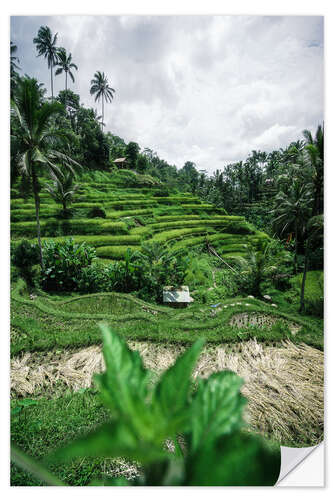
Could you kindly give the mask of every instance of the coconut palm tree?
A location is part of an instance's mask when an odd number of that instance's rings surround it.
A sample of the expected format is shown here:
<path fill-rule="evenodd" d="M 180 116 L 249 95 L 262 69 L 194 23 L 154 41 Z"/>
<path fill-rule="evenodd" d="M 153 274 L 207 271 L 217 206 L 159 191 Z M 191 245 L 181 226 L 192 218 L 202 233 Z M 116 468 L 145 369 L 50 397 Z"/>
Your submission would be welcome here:
<path fill-rule="evenodd" d="M 276 267 L 272 263 L 272 256 L 275 244 L 274 240 L 268 241 L 270 240 L 263 239 L 256 244 L 258 245 L 244 245 L 247 252 L 246 257 L 234 256 L 234 262 L 239 264 L 241 273 L 245 280 L 248 288 L 247 292 L 259 298 L 261 294 L 261 284 L 266 277 L 271 277 L 276 271 Z"/>
<path fill-rule="evenodd" d="M 305 157 L 306 165 L 310 168 L 313 173 L 312 175 L 313 193 L 314 193 L 312 211 L 312 216 L 320 215 L 323 211 L 323 194 L 324 172 L 324 129 L 320 124 L 316 131 L 315 138 L 313 138 L 311 132 L 308 130 L 304 130 L 303 133 L 307 143 L 305 147 Z"/>
<path fill-rule="evenodd" d="M 62 177 L 57 176 L 51 173 L 53 180 L 51 184 L 46 184 L 46 190 L 56 202 L 61 203 L 63 207 L 63 211 L 66 212 L 68 205 L 72 203 L 73 198 L 76 192 L 79 188 L 79 184 L 74 184 L 74 177 L 72 171 L 64 172 Z"/>
<path fill-rule="evenodd" d="M 15 71 L 15 70 L 20 69 L 17 63 L 19 63 L 19 58 L 14 55 L 17 51 L 17 45 L 15 45 L 11 40 L 10 42 L 10 72 L 11 76 Z"/>
<path fill-rule="evenodd" d="M 90 95 L 95 95 L 95 101 L 102 99 L 102 129 L 103 131 L 104 119 L 104 98 L 107 103 L 112 101 L 115 90 L 109 86 L 107 78 L 104 72 L 97 71 L 94 75 L 94 77 L 91 81 Z"/>
<path fill-rule="evenodd" d="M 55 149 L 56 143 L 67 139 L 66 131 L 52 129 L 50 123 L 55 114 L 63 112 L 63 106 L 57 102 L 42 102 L 38 82 L 34 79 L 24 77 L 18 84 L 14 99 L 11 103 L 13 118 L 15 122 L 14 132 L 18 139 L 19 145 L 17 156 L 17 162 L 22 174 L 28 177 L 31 181 L 35 205 L 38 243 L 40 252 L 40 260 L 42 268 L 44 267 L 41 241 L 39 213 L 40 207 L 40 185 L 39 178 L 41 174 L 50 173 L 61 178 L 63 175 L 58 163 L 75 174 L 74 168 L 81 166 L 67 155 Z"/>
<path fill-rule="evenodd" d="M 51 87 L 52 101 L 53 99 L 53 68 L 57 63 L 57 52 L 58 50 L 56 46 L 57 38 L 57 33 L 53 36 L 49 27 L 47 26 L 40 26 L 37 36 L 32 41 L 36 44 L 36 48 L 38 52 L 38 57 L 43 55 L 47 60 L 48 66 L 51 72 Z"/>
<path fill-rule="evenodd" d="M 308 185 L 301 183 L 298 179 L 292 180 L 291 186 L 286 186 L 286 192 L 280 191 L 275 198 L 275 206 L 272 211 L 275 216 L 273 223 L 279 235 L 282 236 L 287 233 L 293 232 L 294 236 L 295 245 L 294 262 L 294 272 L 297 273 L 297 259 L 298 247 L 301 239 L 304 235 L 306 225 L 311 213 L 311 201 L 312 203 L 311 193 Z"/>
<path fill-rule="evenodd" d="M 19 63 L 19 59 L 14 55 L 17 51 L 17 46 L 11 42 L 10 43 L 10 76 L 11 96 L 12 96 L 14 90 L 17 83 L 17 78 L 18 80 L 19 76 L 16 70 L 20 69 L 17 63 Z"/>
<path fill-rule="evenodd" d="M 62 47 L 57 50 L 57 57 L 58 59 L 56 65 L 59 66 L 54 75 L 58 75 L 65 71 L 65 108 L 66 110 L 67 98 L 67 76 L 69 75 L 73 82 L 75 81 L 74 76 L 71 69 L 79 70 L 76 64 L 72 62 L 72 54 L 70 53 L 67 55 L 65 48 Z"/>

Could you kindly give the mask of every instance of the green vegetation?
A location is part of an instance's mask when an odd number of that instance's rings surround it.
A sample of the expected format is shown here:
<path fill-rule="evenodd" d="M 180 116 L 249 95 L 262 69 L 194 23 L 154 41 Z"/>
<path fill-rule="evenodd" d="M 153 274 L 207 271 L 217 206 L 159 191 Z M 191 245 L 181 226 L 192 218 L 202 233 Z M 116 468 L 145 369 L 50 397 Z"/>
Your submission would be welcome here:
<path fill-rule="evenodd" d="M 324 275 L 322 271 L 308 271 L 305 286 L 304 303 L 305 301 L 305 310 L 308 314 L 310 313 L 319 317 L 323 317 L 324 300 Z M 303 274 L 299 274 L 291 279 L 292 289 L 297 292 L 297 295 L 299 295 L 301 289 Z"/>
<path fill-rule="evenodd" d="M 13 356 L 23 351 L 48 350 L 56 347 L 87 346 L 100 342 L 100 335 L 97 324 L 100 319 L 106 321 L 122 335 L 129 339 L 189 343 L 203 335 L 209 342 L 223 342 L 232 343 L 255 338 L 259 341 L 271 343 L 288 339 L 294 342 L 304 342 L 319 349 L 323 349 L 322 325 L 317 321 L 302 317 L 292 308 L 286 313 L 259 300 L 239 297 L 225 298 L 225 285 L 220 289 L 211 291 L 212 297 L 200 298 L 200 288 L 195 302 L 186 310 L 176 310 L 144 302 L 130 294 L 119 294 L 112 292 L 110 296 L 120 305 L 102 308 L 109 294 L 93 294 L 86 296 L 79 295 L 75 297 L 51 296 L 38 295 L 34 300 L 29 299 L 22 282 L 12 292 L 11 326 L 14 330 L 11 351 Z M 249 313 L 266 313 L 282 320 L 283 326 L 276 324 L 269 328 L 248 325 L 240 330 L 229 324 L 232 316 L 245 311 Z M 212 310 L 208 304 L 220 299 L 222 307 L 212 316 Z M 292 334 L 285 321 L 299 324 L 302 328 Z M 127 306 L 123 309 L 123 301 L 134 303 L 129 314 Z M 70 308 L 75 302 L 75 311 Z M 224 283 L 228 280 L 222 278 Z"/>
<path fill-rule="evenodd" d="M 253 151 L 245 161 L 231 164 L 209 176 L 188 160 L 180 170 L 159 157 L 154 151 L 104 131 L 104 102 L 111 102 L 116 95 L 104 72 L 96 71 L 89 91 L 102 104 L 102 115 L 80 103 L 80 96 L 68 89 L 67 75 L 74 81 L 72 53 L 56 46 L 57 39 L 46 25 L 41 27 L 34 41 L 38 55 L 45 57 L 50 70 L 52 99 L 48 98 L 42 84 L 18 73 L 17 47 L 11 43 L 11 349 L 13 367 L 25 360 L 56 356 L 60 359 L 76 349 L 99 348 L 103 340 L 98 323 L 104 322 L 104 352 L 107 370 L 96 378 L 100 396 L 92 385 L 74 392 L 61 380 L 46 387 L 43 397 L 29 389 L 31 398 L 18 397 L 13 388 L 12 423 L 13 461 L 11 481 L 13 485 L 60 484 L 87 485 L 99 477 L 102 484 L 129 484 L 119 473 L 120 464 L 140 472 L 132 484 L 167 485 L 244 485 L 275 484 L 280 464 L 275 441 L 283 437 L 283 445 L 308 446 L 317 443 L 324 430 L 319 399 L 315 423 L 312 418 L 312 406 L 302 392 L 313 394 L 321 388 L 320 362 L 323 348 L 323 127 L 319 126 L 314 137 L 304 130 L 304 139 L 272 153 Z M 273 400 L 262 396 L 269 384 L 256 386 L 248 396 L 249 406 L 259 399 L 258 423 L 263 414 L 268 424 L 245 428 L 242 422 L 244 400 L 240 393 L 241 381 L 235 373 L 218 371 L 225 366 L 228 351 L 236 354 L 231 366 L 240 367 L 246 357 L 245 378 L 280 365 L 273 356 L 288 350 L 292 367 L 295 359 L 304 358 L 303 386 L 294 389 L 292 380 L 286 381 L 287 392 L 296 391 L 304 403 L 302 409 L 289 402 L 287 431 L 279 432 L 271 418 L 282 383 L 275 371 Z M 144 350 L 179 348 L 178 355 L 186 347 L 190 349 L 159 377 L 145 369 L 138 353 L 130 351 L 127 345 L 145 343 Z M 187 284 L 193 301 L 185 308 L 173 308 L 162 305 L 163 286 L 179 287 Z M 213 375 L 193 382 L 190 377 L 200 352 L 202 336 L 207 342 L 200 370 L 212 348 L 216 361 Z M 64 87 L 57 96 L 53 95 L 54 68 L 56 77 L 65 72 Z M 66 447 L 58 455 L 66 464 L 50 460 L 58 446 Z M 269 445 L 247 431 L 255 430 L 271 440 Z M 167 368 L 162 355 L 155 367 L 158 373 Z M 117 166 L 116 158 L 125 158 L 124 169 Z M 262 366 L 254 364 L 258 353 L 263 356 Z M 172 442 L 172 451 L 165 451 L 165 440 Z M 290 419 L 302 413 L 302 421 Z M 313 361 L 318 362 L 314 376 Z"/>

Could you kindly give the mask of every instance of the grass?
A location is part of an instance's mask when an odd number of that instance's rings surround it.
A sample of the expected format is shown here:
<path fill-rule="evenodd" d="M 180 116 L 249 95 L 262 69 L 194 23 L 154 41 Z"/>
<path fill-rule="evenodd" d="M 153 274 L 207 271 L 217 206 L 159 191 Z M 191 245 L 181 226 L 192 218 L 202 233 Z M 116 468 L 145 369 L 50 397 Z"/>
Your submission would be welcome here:
<path fill-rule="evenodd" d="M 313 314 L 320 317 L 323 317 L 324 299 L 324 276 L 323 271 L 309 271 L 306 277 L 304 299 L 306 312 L 309 314 Z M 296 292 L 299 297 L 303 275 L 299 274 L 290 280 L 293 288 Z"/>
<path fill-rule="evenodd" d="M 90 245 L 94 247 L 110 246 L 119 245 L 119 243 L 126 245 L 140 245 L 141 239 L 138 235 L 132 234 L 134 235 L 110 235 L 112 236 L 104 235 L 73 235 L 72 238 L 76 243 L 80 243 L 85 242 Z M 60 236 L 55 237 L 41 237 L 42 242 L 51 240 L 57 242 L 63 242 L 69 237 Z M 15 244 L 20 243 L 21 239 L 15 240 Z M 37 238 L 31 240 L 32 242 L 37 243 Z"/>
<path fill-rule="evenodd" d="M 81 393 L 69 393 L 55 399 L 39 399 L 37 405 L 26 408 L 19 414 L 11 417 L 11 437 L 15 444 L 31 456 L 39 460 L 58 447 L 67 443 L 80 435 L 84 435 L 96 426 L 104 423 L 109 418 L 109 413 L 101 404 L 97 396 L 90 392 Z M 112 461 L 105 459 L 91 459 L 87 460 L 77 459 L 65 465 L 48 465 L 49 469 L 58 477 L 70 485 L 84 486 L 96 477 L 100 477 L 107 471 L 112 471 Z M 42 483 L 20 469 L 13 465 L 11 469 L 11 486 L 22 485 L 33 486 L 42 485 Z M 12 409 L 18 404 L 15 398 L 12 402 Z"/>
<path fill-rule="evenodd" d="M 103 234 L 107 233 L 116 234 L 126 234 L 128 231 L 126 224 L 122 222 L 107 222 L 104 218 L 86 219 L 69 219 L 65 220 L 51 219 L 45 220 L 41 220 L 41 236 L 48 236 L 68 235 L 77 234 Z M 36 235 L 36 223 L 33 221 L 28 221 L 26 222 L 17 222 L 11 224 L 11 234 L 15 236 L 27 236 L 31 237 Z"/>
<path fill-rule="evenodd" d="M 309 322 L 300 315 L 283 313 L 258 300 L 237 298 L 224 300 L 222 305 L 227 306 L 213 315 L 211 307 L 193 303 L 185 310 L 175 310 L 162 306 L 154 306 L 127 294 L 95 294 L 88 296 L 81 296 L 60 301 L 42 296 L 32 301 L 23 292 L 16 289 L 12 295 L 11 321 L 13 338 L 11 345 L 11 354 L 16 355 L 21 352 L 44 350 L 59 347 L 75 346 L 79 347 L 88 346 L 100 342 L 100 334 L 97 322 L 103 320 L 118 330 L 120 334 L 129 339 L 160 341 L 189 344 L 204 335 L 207 341 L 215 343 L 234 343 L 244 340 L 256 339 L 262 342 L 279 344 L 288 339 L 298 343 L 303 342 L 318 349 L 323 349 L 323 335 L 320 326 Z M 249 325 L 245 326 L 242 330 L 230 324 L 231 317 L 244 312 L 245 308 L 248 313 L 269 314 L 282 320 L 269 328 Z M 110 307 L 103 308 L 109 299 L 103 299 L 111 295 L 120 302 L 114 314 Z M 302 326 L 294 335 L 287 325 L 288 321 Z M 123 300 L 132 301 L 134 305 L 129 313 L 122 305 Z M 68 302 L 76 302 L 75 306 L 69 306 Z M 96 304 L 101 299 L 100 306 Z"/>
<path fill-rule="evenodd" d="M 205 234 L 213 230 L 204 226 L 197 227 L 164 231 L 159 232 L 152 237 L 153 241 L 161 243 L 165 243 L 171 240 L 177 240 L 189 235 L 196 234 Z"/>
<path fill-rule="evenodd" d="M 126 251 L 128 248 L 132 250 L 133 251 L 139 250 L 141 248 L 139 246 L 121 245 L 117 245 L 112 246 L 102 246 L 97 248 L 96 251 L 98 257 L 105 258 L 109 258 L 117 260 L 121 260 L 124 258 Z"/>

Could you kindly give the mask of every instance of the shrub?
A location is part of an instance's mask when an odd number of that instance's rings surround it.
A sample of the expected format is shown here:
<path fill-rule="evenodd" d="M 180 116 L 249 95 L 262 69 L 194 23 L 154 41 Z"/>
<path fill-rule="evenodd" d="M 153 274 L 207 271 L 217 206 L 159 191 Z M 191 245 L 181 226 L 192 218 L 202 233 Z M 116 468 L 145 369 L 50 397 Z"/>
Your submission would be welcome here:
<path fill-rule="evenodd" d="M 88 213 L 88 218 L 96 218 L 94 217 L 106 218 L 106 213 L 104 209 L 102 207 L 98 206 L 94 206 Z"/>
<path fill-rule="evenodd" d="M 187 270 L 189 262 L 188 258 L 182 256 L 176 252 L 172 252 L 163 245 L 154 241 L 153 243 L 144 243 L 140 252 L 135 255 L 133 259 L 134 263 L 137 264 L 137 274 L 139 274 L 139 280 L 140 286 L 138 295 L 143 299 L 152 301 L 162 302 L 163 290 L 163 286 L 169 286 L 178 287 L 184 284 Z"/>
<path fill-rule="evenodd" d="M 131 292 L 140 289 L 141 283 L 141 272 L 137 265 L 134 262 L 134 258 L 137 252 L 133 252 L 131 248 L 126 248 L 122 255 L 124 260 L 120 262 L 117 262 L 102 266 L 97 263 L 95 263 L 83 269 L 78 285 L 78 290 L 85 293 L 108 292 L 114 291 L 121 292 Z"/>
<path fill-rule="evenodd" d="M 192 287 L 202 286 L 211 287 L 213 283 L 212 269 L 208 262 L 206 258 L 192 258 L 189 263 L 188 270 L 187 268 L 185 283 Z"/>
<path fill-rule="evenodd" d="M 89 246 L 85 243 L 77 244 L 71 238 L 61 242 L 57 242 L 50 240 L 43 243 L 44 268 L 41 272 L 41 284 L 44 290 L 49 291 L 76 291 L 82 274 L 82 270 L 90 265 L 93 259 L 96 255 L 95 249 Z"/>
<path fill-rule="evenodd" d="M 228 268 L 226 269 L 221 269 L 215 272 L 215 278 L 216 284 L 219 289 L 221 295 L 225 298 L 230 298 L 235 296 L 239 294 L 240 290 L 240 283 L 239 274 L 236 267 L 235 272 Z"/>
<path fill-rule="evenodd" d="M 83 268 L 77 283 L 77 290 L 82 293 L 88 293 L 109 292 L 113 290 L 113 285 L 114 281 L 113 276 L 113 266 L 112 264 L 105 266 L 93 263 L 92 265 Z"/>
<path fill-rule="evenodd" d="M 156 197 L 168 197 L 170 193 L 169 192 L 167 188 L 162 188 L 158 190 L 153 193 L 153 196 Z"/>
<path fill-rule="evenodd" d="M 11 252 L 11 263 L 16 267 L 18 271 L 20 276 L 24 279 L 29 287 L 33 285 L 36 274 L 36 270 L 32 267 L 39 263 L 39 250 L 37 244 L 32 243 L 26 240 L 22 240 L 18 245 L 12 245 Z"/>

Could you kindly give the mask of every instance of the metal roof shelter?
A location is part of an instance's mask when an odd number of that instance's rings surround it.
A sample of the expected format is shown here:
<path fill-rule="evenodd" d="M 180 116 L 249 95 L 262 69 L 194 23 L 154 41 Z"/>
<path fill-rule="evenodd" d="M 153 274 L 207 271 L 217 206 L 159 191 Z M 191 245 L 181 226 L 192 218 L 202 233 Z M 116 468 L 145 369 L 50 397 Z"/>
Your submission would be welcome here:
<path fill-rule="evenodd" d="M 127 158 L 118 158 L 114 160 L 113 159 L 113 163 L 117 165 L 116 166 L 120 167 L 128 165 L 127 164 Z"/>
<path fill-rule="evenodd" d="M 169 286 L 163 288 L 163 303 L 170 306 L 175 307 L 186 307 L 189 303 L 193 302 L 193 299 L 190 295 L 188 286 L 182 286 L 178 288 L 173 287 Z"/>

